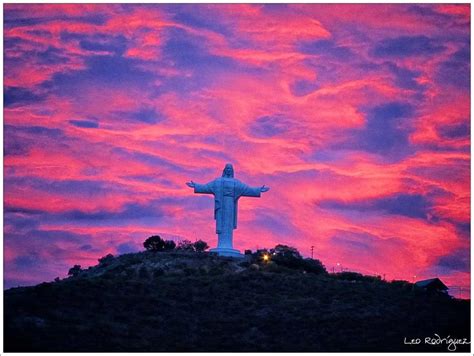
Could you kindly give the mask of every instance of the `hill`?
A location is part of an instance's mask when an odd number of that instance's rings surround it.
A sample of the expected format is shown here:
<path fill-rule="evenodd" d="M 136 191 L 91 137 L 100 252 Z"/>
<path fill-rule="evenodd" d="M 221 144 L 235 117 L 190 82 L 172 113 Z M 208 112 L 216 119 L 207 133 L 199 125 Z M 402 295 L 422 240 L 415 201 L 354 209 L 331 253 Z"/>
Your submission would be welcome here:
<path fill-rule="evenodd" d="M 13 288 L 4 292 L 5 352 L 58 351 L 130 351 L 339 351 L 447 351 L 448 340 L 436 346 L 423 343 L 426 337 L 469 338 L 469 301 L 457 300 L 445 295 L 415 289 L 408 283 L 389 283 L 376 278 L 350 274 L 311 273 L 305 270 L 280 265 L 273 262 L 253 264 L 247 261 L 192 252 L 145 252 L 103 258 L 98 265 L 79 272 L 73 277 L 31 287 Z M 405 340 L 420 338 L 421 343 L 417 345 L 404 345 Z M 469 345 L 457 345 L 456 351 L 469 351 Z"/>

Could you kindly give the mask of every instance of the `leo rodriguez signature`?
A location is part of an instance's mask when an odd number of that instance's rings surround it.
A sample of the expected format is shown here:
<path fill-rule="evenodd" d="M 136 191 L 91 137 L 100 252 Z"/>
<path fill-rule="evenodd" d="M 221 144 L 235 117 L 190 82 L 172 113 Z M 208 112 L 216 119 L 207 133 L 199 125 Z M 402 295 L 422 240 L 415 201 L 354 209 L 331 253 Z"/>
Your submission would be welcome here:
<path fill-rule="evenodd" d="M 451 338 L 449 334 L 447 337 L 442 337 L 435 333 L 433 337 L 425 337 L 423 340 L 419 338 L 411 339 L 404 338 L 404 344 L 409 345 L 418 345 L 422 343 L 432 345 L 444 345 L 442 344 L 448 345 L 447 348 L 448 351 L 454 351 L 457 349 L 457 345 L 465 345 L 471 343 L 465 338 Z"/>

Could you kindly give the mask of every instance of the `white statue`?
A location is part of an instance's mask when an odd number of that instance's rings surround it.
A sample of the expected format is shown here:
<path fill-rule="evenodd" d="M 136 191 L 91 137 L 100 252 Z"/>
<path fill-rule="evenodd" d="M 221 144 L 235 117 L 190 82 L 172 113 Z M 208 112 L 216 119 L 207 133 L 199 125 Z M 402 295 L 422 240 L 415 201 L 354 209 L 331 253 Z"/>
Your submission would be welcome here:
<path fill-rule="evenodd" d="M 227 256 L 233 256 L 238 257 L 242 256 L 239 251 L 233 248 L 233 230 L 237 228 L 237 219 L 238 201 L 241 196 L 256 197 L 260 197 L 261 192 L 266 192 L 270 189 L 264 185 L 260 187 L 251 187 L 234 178 L 234 172 L 232 164 L 226 164 L 222 176 L 206 184 L 199 184 L 192 181 L 185 183 L 190 187 L 194 188 L 194 193 L 209 194 L 213 194 L 215 202 L 214 213 L 214 218 L 216 221 L 216 232 L 218 235 L 218 244 L 217 248 L 211 249 L 210 252 L 216 252 L 220 255 Z"/>

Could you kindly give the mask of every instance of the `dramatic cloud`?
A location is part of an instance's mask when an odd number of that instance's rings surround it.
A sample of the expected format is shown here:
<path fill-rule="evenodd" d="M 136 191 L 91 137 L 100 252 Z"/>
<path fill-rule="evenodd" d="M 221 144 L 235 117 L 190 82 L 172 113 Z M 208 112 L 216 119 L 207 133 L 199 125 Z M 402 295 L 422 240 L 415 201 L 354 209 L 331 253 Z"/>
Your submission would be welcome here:
<path fill-rule="evenodd" d="M 426 55 L 434 55 L 445 50 L 445 47 L 437 44 L 437 42 L 425 36 L 403 36 L 395 38 L 383 40 L 377 44 L 374 49 L 374 55 L 381 57 L 404 57 Z"/>
<path fill-rule="evenodd" d="M 202 238 L 212 245 L 216 243 L 211 197 L 192 194 L 185 181 L 207 182 L 220 175 L 225 162 L 233 162 L 237 178 L 253 186 L 266 184 L 272 189 L 260 199 L 241 199 L 239 207 L 239 225 L 234 240 L 238 249 L 271 247 L 279 243 L 293 245 L 308 257 L 311 245 L 330 271 L 336 265 L 369 274 L 384 274 L 388 280 L 438 277 L 457 290 L 469 288 L 470 176 L 470 13 L 469 4 L 333 4 L 5 4 L 4 11 L 4 189 L 5 286 L 28 285 L 65 275 L 72 264 L 91 265 L 104 255 L 139 251 L 145 238 L 156 233 L 173 240 Z"/>

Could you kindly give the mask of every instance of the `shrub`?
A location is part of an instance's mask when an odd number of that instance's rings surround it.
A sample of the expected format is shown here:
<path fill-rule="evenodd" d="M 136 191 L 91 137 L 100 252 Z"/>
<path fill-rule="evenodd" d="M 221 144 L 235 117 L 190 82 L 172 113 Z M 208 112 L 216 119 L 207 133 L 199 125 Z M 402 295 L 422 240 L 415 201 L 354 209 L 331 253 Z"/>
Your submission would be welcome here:
<path fill-rule="evenodd" d="M 326 274 L 327 272 L 326 268 L 325 267 L 320 260 L 316 259 L 315 259 L 308 258 L 304 259 L 302 264 L 303 270 L 309 273 L 320 274 Z"/>
<path fill-rule="evenodd" d="M 237 265 L 241 267 L 248 268 L 250 266 L 250 262 L 246 261 L 242 262 Z"/>
<path fill-rule="evenodd" d="M 209 267 L 205 266 L 200 266 L 198 270 L 201 275 L 205 275 L 208 274 L 209 270 Z"/>
<path fill-rule="evenodd" d="M 413 284 L 405 280 L 393 280 L 389 283 L 392 285 L 401 288 L 408 289 L 413 287 Z"/>
<path fill-rule="evenodd" d="M 199 241 L 194 242 L 193 246 L 196 252 L 203 252 L 210 247 L 208 245 L 205 241 L 201 240 L 197 240 Z"/>
<path fill-rule="evenodd" d="M 153 276 L 156 278 L 161 276 L 165 274 L 164 270 L 160 268 L 158 268 L 153 271 Z"/>
<path fill-rule="evenodd" d="M 145 266 L 141 266 L 138 272 L 139 279 L 140 278 L 145 279 L 149 278 L 150 274 L 149 276 L 149 272 L 148 270 Z"/>
<path fill-rule="evenodd" d="M 197 271 L 197 269 L 191 267 L 187 267 L 183 269 L 184 274 L 187 276 L 189 276 L 195 274 Z"/>
<path fill-rule="evenodd" d="M 214 276 L 224 274 L 225 272 L 224 268 L 223 268 L 219 266 L 212 266 L 209 271 L 209 275 L 213 275 Z"/>
<path fill-rule="evenodd" d="M 285 245 L 278 245 L 268 251 L 265 249 L 260 249 L 250 255 L 249 263 L 254 264 L 270 264 L 274 263 L 281 267 L 285 267 L 287 272 L 294 270 L 304 271 L 309 273 L 320 274 L 327 273 L 326 269 L 322 263 L 322 262 L 316 259 L 312 259 L 308 258 L 304 259 L 303 258 L 296 248 Z M 272 271 L 284 271 L 274 267 L 272 267 Z M 267 259 L 263 257 L 268 256 Z"/>
<path fill-rule="evenodd" d="M 341 273 L 336 273 L 335 276 L 337 279 L 355 281 L 366 281 L 370 282 L 381 281 L 381 277 L 379 276 L 371 276 L 363 275 L 359 273 L 355 272 L 339 272 Z"/>
<path fill-rule="evenodd" d="M 250 255 L 250 263 L 255 264 L 261 263 L 264 261 L 263 256 L 268 255 L 270 255 L 270 252 L 266 249 L 260 249 Z"/>
<path fill-rule="evenodd" d="M 278 264 L 289 268 L 304 269 L 304 261 L 302 257 L 296 248 L 291 247 L 284 245 L 277 245 L 275 248 L 270 250 L 272 256 L 272 260 Z"/>
<path fill-rule="evenodd" d="M 168 250 L 167 251 L 175 249 L 176 245 L 176 243 L 174 241 L 170 240 L 166 240 L 164 243 L 164 250 Z"/>
<path fill-rule="evenodd" d="M 249 269 L 254 271 L 258 271 L 260 268 L 258 264 L 251 264 L 249 267 Z"/>
<path fill-rule="evenodd" d="M 277 273 L 282 272 L 282 268 L 275 263 L 276 262 L 270 261 L 263 266 L 264 270 L 268 272 L 275 272 Z"/>
<path fill-rule="evenodd" d="M 154 235 L 146 239 L 144 243 L 143 244 L 144 248 L 149 251 L 160 251 L 164 250 L 165 241 L 158 235 Z"/>
<path fill-rule="evenodd" d="M 284 245 L 279 244 L 275 246 L 275 248 L 270 250 L 270 252 L 276 256 L 283 258 L 287 258 L 302 259 L 302 257 L 299 252 L 296 248 L 285 245 Z"/>
<path fill-rule="evenodd" d="M 195 248 L 192 242 L 188 240 L 183 240 L 178 243 L 177 250 L 188 251 L 195 251 Z"/>
<path fill-rule="evenodd" d="M 98 259 L 99 264 L 102 265 L 106 266 L 110 264 L 113 261 L 114 257 L 112 254 L 107 254 L 107 255 L 102 257 Z"/>
<path fill-rule="evenodd" d="M 158 252 L 173 250 L 176 246 L 175 242 L 171 240 L 163 240 L 159 235 L 155 235 L 146 239 L 143 245 L 144 245 L 145 249 L 149 251 Z"/>
<path fill-rule="evenodd" d="M 68 274 L 69 275 L 74 277 L 78 275 L 81 271 L 81 266 L 79 265 L 74 265 L 73 267 L 69 269 Z"/>

